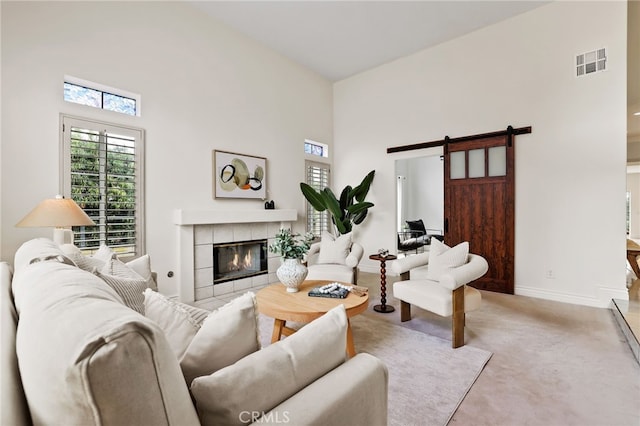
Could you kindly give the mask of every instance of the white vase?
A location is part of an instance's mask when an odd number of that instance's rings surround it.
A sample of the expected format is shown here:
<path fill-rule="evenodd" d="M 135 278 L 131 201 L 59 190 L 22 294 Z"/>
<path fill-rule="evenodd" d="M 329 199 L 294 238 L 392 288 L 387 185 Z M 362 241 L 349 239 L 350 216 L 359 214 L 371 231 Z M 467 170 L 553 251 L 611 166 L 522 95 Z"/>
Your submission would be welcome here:
<path fill-rule="evenodd" d="M 301 263 L 301 259 L 293 258 L 285 258 L 281 266 L 277 269 L 276 274 L 282 284 L 286 287 L 286 291 L 292 293 L 298 292 L 299 287 L 305 279 L 308 273 L 307 267 Z"/>

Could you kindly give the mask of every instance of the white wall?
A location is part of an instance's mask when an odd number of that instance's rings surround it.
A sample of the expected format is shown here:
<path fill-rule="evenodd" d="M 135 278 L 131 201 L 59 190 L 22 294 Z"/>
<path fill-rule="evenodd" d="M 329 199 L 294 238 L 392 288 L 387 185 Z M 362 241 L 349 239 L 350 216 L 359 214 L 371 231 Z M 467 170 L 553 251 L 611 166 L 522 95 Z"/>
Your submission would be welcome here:
<path fill-rule="evenodd" d="M 58 193 L 59 113 L 65 113 L 136 126 L 146 130 L 146 217 L 147 248 L 160 280 L 160 290 L 168 294 L 177 294 L 177 278 L 167 279 L 167 272 L 176 268 L 176 229 L 172 222 L 173 209 L 263 209 L 262 200 L 212 200 L 211 150 L 218 149 L 267 157 L 268 198 L 274 199 L 277 207 L 297 209 L 301 218 L 305 205 L 297 184 L 305 178 L 303 144 L 305 137 L 332 145 L 332 87 L 330 82 L 215 22 L 182 2 L 2 2 L 2 235 L 2 259 L 12 261 L 16 249 L 23 241 L 36 236 L 51 236 L 51 229 L 17 229 L 13 225 L 40 201 Z M 65 74 L 142 94 L 142 117 L 136 118 L 67 103 L 62 100 L 63 78 Z"/>
<path fill-rule="evenodd" d="M 334 138 L 336 159 L 361 158 L 364 151 L 368 153 L 366 167 L 353 162 L 338 161 L 335 166 L 334 181 L 336 188 L 355 181 L 372 167 L 377 171 L 370 198 L 376 204 L 366 222 L 357 230 L 359 239 L 368 251 L 380 247 L 394 247 L 395 229 L 395 190 L 394 161 L 408 153 L 388 155 L 385 148 L 396 146 L 505 129 L 509 125 L 516 127 L 532 125 L 533 133 L 516 137 L 516 208 L 515 291 L 519 294 L 596 306 L 606 306 L 612 297 L 627 298 L 625 282 L 626 41 L 626 2 L 555 2 L 527 13 L 339 82 L 334 87 Z M 574 77 L 575 55 L 602 47 L 608 48 L 608 71 L 581 78 Z M 366 259 L 362 268 L 374 272 L 378 266 Z M 548 270 L 553 270 L 554 279 L 545 278 Z"/>

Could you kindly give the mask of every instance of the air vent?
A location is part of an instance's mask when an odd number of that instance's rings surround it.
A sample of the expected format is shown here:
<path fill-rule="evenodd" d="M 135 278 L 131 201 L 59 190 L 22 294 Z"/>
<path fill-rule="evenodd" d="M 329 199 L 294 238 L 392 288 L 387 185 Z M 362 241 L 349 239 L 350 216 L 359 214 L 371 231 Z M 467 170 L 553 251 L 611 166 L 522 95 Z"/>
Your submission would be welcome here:
<path fill-rule="evenodd" d="M 576 58 L 576 76 L 580 77 L 589 74 L 606 70 L 606 51 L 605 47 L 600 49 L 577 55 Z"/>

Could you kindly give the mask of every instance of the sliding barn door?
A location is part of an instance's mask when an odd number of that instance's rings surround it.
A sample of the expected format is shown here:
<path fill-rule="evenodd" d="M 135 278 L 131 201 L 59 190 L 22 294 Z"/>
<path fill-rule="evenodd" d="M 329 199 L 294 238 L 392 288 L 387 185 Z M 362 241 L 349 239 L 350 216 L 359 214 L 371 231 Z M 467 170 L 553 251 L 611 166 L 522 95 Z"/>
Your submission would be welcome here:
<path fill-rule="evenodd" d="M 477 288 L 504 293 L 514 294 L 514 147 L 512 135 L 498 136 L 464 140 L 466 141 L 445 144 L 445 241 L 450 247 L 463 241 L 469 241 L 471 253 L 482 255 L 488 261 L 489 271 L 485 276 L 472 285 Z"/>

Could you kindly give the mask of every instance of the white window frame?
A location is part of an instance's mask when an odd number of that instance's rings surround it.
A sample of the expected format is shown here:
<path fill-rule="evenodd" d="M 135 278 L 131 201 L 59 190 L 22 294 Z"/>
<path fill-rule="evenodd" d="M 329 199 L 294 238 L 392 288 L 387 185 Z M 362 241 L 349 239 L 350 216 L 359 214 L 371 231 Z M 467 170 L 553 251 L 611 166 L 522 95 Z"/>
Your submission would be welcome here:
<path fill-rule="evenodd" d="M 112 123 L 60 114 L 60 190 L 66 198 L 71 198 L 71 128 L 75 127 L 131 137 L 135 139 L 135 157 L 136 165 L 135 169 L 136 185 L 136 208 L 135 231 L 136 238 L 135 253 L 125 255 L 125 257 L 131 256 L 136 257 L 146 253 L 145 234 L 145 184 L 144 180 L 145 134 L 143 129 L 130 127 Z M 104 243 L 106 239 L 101 236 L 100 243 Z"/>

